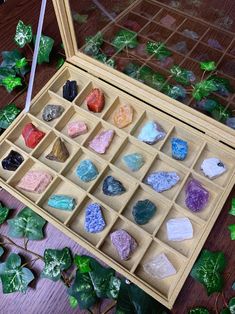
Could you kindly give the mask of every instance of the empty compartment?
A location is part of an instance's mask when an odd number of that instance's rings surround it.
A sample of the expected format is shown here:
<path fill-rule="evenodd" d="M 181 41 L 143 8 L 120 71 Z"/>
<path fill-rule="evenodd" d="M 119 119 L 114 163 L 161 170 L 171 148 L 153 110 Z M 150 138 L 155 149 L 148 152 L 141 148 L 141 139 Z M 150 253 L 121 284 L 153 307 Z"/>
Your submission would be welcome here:
<path fill-rule="evenodd" d="M 140 16 L 144 16 L 145 18 L 150 19 L 154 17 L 161 9 L 161 7 L 156 5 L 152 2 L 146 1 L 141 1 L 138 5 L 133 8 L 132 11 L 139 14 Z"/>
<path fill-rule="evenodd" d="M 180 277 L 181 270 L 184 266 L 185 262 L 183 258 L 179 255 L 173 253 L 169 250 L 157 243 L 157 242 L 153 241 L 145 254 L 141 260 L 138 266 L 135 271 L 135 274 L 146 283 L 153 287 L 157 292 L 161 293 L 164 297 L 168 298 L 175 287 Z M 159 279 L 148 273 L 144 269 L 144 265 L 148 263 L 153 259 L 160 255 L 160 254 L 164 254 L 168 260 L 174 268 L 176 273 L 168 277 L 162 278 L 164 279 Z"/>
<path fill-rule="evenodd" d="M 202 43 L 199 43 L 192 51 L 190 55 L 190 57 L 200 62 L 205 61 L 215 61 L 215 63 L 218 63 L 222 56 L 222 53 L 219 51 L 215 50 L 208 46 Z"/>
<path fill-rule="evenodd" d="M 196 40 L 200 39 L 206 32 L 208 29 L 207 27 L 202 24 L 192 20 L 187 19 L 180 27 L 178 30 L 180 32 L 186 37 Z"/>
<path fill-rule="evenodd" d="M 197 41 L 193 40 L 194 39 L 187 38 L 179 33 L 176 33 L 168 39 L 166 43 L 167 47 L 168 47 L 172 50 L 185 56 L 185 55 L 191 51 L 193 47 L 197 44 Z"/>
<path fill-rule="evenodd" d="M 163 153 L 173 158 L 172 155 L 172 140 L 173 138 L 177 138 L 187 142 L 188 148 L 188 152 L 186 158 L 183 160 L 178 160 L 178 162 L 188 167 L 191 167 L 201 148 L 202 148 L 203 142 L 199 137 L 200 136 L 194 135 L 195 134 L 189 132 L 185 129 L 178 127 L 174 127 L 174 128 L 167 139 L 161 150 Z"/>
<path fill-rule="evenodd" d="M 148 245 L 150 243 L 151 239 L 146 233 L 142 231 L 138 228 L 136 228 L 131 224 L 120 218 L 115 222 L 111 230 L 104 240 L 100 248 L 99 249 L 120 265 L 129 270 L 130 270 L 143 253 Z M 110 236 L 114 231 L 120 230 L 121 229 L 127 232 L 131 237 L 135 239 L 137 246 L 133 252 L 130 256 L 128 260 L 122 260 L 119 255 L 116 248 L 112 243 Z"/>
<path fill-rule="evenodd" d="M 235 42 L 233 42 L 232 46 L 229 48 L 228 53 L 233 56 L 235 56 Z"/>
<path fill-rule="evenodd" d="M 93 195 L 102 202 L 107 205 L 111 208 L 119 212 L 125 205 L 130 198 L 134 191 L 137 185 L 136 181 L 131 180 L 131 177 L 124 176 L 123 173 L 121 173 L 115 169 L 114 170 L 111 166 L 106 169 L 93 186 L 90 192 Z M 116 180 L 117 180 L 121 183 L 125 190 L 122 194 L 116 195 L 110 195 L 104 194 L 103 189 L 104 180 L 109 176 L 111 176 Z"/>
<path fill-rule="evenodd" d="M 221 73 L 222 72 L 227 75 L 231 77 L 231 80 L 235 78 L 235 58 L 231 56 L 227 55 L 225 55 L 219 64 L 218 69 Z"/>
<path fill-rule="evenodd" d="M 184 215 L 180 212 L 179 212 L 173 207 L 170 211 L 157 233 L 156 236 L 160 240 L 181 253 L 187 257 L 190 257 L 198 243 L 199 240 L 203 233 L 204 229 L 196 222 L 189 217 Z M 188 218 L 190 221 L 193 231 L 193 237 L 189 239 L 185 239 L 180 241 L 174 241 L 169 239 L 167 229 L 167 223 L 170 223 L 171 218 L 172 219 L 178 219 L 181 218 Z M 185 233 L 184 236 L 186 237 Z"/>
<path fill-rule="evenodd" d="M 229 183 L 231 178 L 234 174 L 235 165 L 234 160 L 234 156 L 229 154 L 230 153 L 225 153 L 224 149 L 220 148 L 219 146 L 215 146 L 209 143 L 208 142 L 199 157 L 194 167 L 195 171 L 202 176 L 205 176 L 202 170 L 201 171 L 201 166 L 204 160 L 210 158 L 216 158 L 220 160 L 224 165 L 226 169 L 226 171 L 219 176 L 214 178 L 215 179 L 211 179 L 211 181 L 221 186 L 221 187 L 225 187 Z"/>
<path fill-rule="evenodd" d="M 220 50 L 226 50 L 227 48 L 230 44 L 234 37 L 230 36 L 224 32 L 219 31 L 215 29 L 210 29 L 203 38 L 203 41 L 207 44 L 212 48 Z"/>
<path fill-rule="evenodd" d="M 147 38 L 151 41 L 159 42 L 165 42 L 171 34 L 172 32 L 168 29 L 154 22 L 152 22 L 148 24 L 141 30 L 140 35 L 141 35 Z"/>
<path fill-rule="evenodd" d="M 99 176 L 101 172 L 102 172 L 106 165 L 104 161 L 100 158 L 93 156 L 95 155 L 89 152 L 90 151 L 85 151 L 81 148 L 72 158 L 71 160 L 62 172 L 62 175 L 74 183 L 82 188 L 82 189 L 87 190 L 92 186 Z M 98 173 L 97 177 L 88 182 L 85 182 L 80 179 L 76 172 L 77 170 L 78 165 L 84 160 L 88 160 L 92 162 L 96 168 L 98 172 Z"/>
<path fill-rule="evenodd" d="M 117 20 L 117 23 L 123 27 L 124 27 L 132 31 L 138 32 L 148 23 L 148 19 L 147 19 L 144 17 L 136 14 L 132 12 L 130 12 L 125 15 L 121 19 Z"/>
<path fill-rule="evenodd" d="M 99 243 L 100 240 L 104 238 L 109 229 L 112 225 L 116 218 L 116 214 L 110 210 L 105 206 L 101 205 L 99 202 L 89 198 L 90 197 L 86 197 L 80 205 L 76 211 L 76 213 L 74 214 L 69 222 L 69 228 L 79 235 L 81 237 L 86 240 L 90 243 L 95 246 Z M 99 204 L 101 207 L 102 215 L 106 225 L 102 231 L 94 233 L 89 232 L 85 229 L 86 209 L 90 204 Z"/>
<path fill-rule="evenodd" d="M 173 30 L 177 29 L 182 22 L 183 22 L 185 18 L 171 10 L 163 9 L 154 19 L 154 20 L 163 26 Z"/>
<path fill-rule="evenodd" d="M 146 224 L 140 225 L 139 226 L 143 229 L 150 234 L 152 234 L 156 232 L 160 227 L 164 219 L 168 213 L 170 209 L 170 203 L 166 202 L 164 198 L 163 198 L 159 195 L 153 192 L 149 192 L 144 186 L 139 186 L 125 207 L 121 214 L 126 218 L 136 224 L 137 224 L 135 220 L 132 211 L 133 213 L 133 208 L 139 200 L 140 201 L 148 200 L 151 201 L 156 207 L 156 211 L 153 217 Z"/>

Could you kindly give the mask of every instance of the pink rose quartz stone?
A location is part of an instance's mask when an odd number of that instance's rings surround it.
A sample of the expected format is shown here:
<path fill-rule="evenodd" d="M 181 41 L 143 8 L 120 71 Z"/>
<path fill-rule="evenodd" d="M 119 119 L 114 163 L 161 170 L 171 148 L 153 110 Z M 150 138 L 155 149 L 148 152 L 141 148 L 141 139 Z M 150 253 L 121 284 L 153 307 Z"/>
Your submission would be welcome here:
<path fill-rule="evenodd" d="M 53 178 L 50 174 L 44 171 L 36 170 L 30 170 L 32 171 L 28 171 L 20 181 L 17 186 L 19 188 L 26 191 L 31 192 L 37 193 L 39 194 L 43 192 L 47 187 L 49 185 Z"/>
<path fill-rule="evenodd" d="M 173 17 L 169 15 L 167 15 L 161 19 L 160 22 L 162 25 L 167 27 L 170 28 L 175 26 L 176 19 Z"/>
<path fill-rule="evenodd" d="M 83 121 L 82 121 L 76 120 L 78 121 L 73 121 L 69 123 L 68 122 L 67 129 L 68 135 L 72 138 L 74 138 L 80 135 L 87 133 L 88 129 L 86 123 Z"/>
<path fill-rule="evenodd" d="M 100 154 L 104 154 L 110 145 L 114 136 L 114 131 L 112 130 L 104 130 L 106 131 L 101 131 L 98 135 L 94 137 L 92 141 L 89 143 L 89 147 L 96 152 Z"/>

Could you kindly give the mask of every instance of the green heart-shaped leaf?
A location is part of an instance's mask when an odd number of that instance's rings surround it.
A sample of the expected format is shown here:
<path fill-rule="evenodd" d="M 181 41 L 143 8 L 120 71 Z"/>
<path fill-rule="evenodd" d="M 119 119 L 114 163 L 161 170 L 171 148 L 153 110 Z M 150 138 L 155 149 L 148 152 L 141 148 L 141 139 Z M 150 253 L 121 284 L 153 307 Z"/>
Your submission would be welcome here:
<path fill-rule="evenodd" d="M 39 48 L 38 57 L 37 61 L 39 65 L 40 64 L 45 63 L 43 62 L 49 63 L 50 59 L 49 60 L 50 54 L 51 52 L 54 44 L 54 40 L 50 37 L 48 36 L 42 35 L 40 39 L 40 43 Z M 34 38 L 34 42 L 36 40 L 35 36 Z"/>
<path fill-rule="evenodd" d="M 102 46 L 103 42 L 103 36 L 101 32 L 98 32 L 97 34 L 93 36 L 89 36 L 85 38 L 86 45 L 84 49 L 84 52 L 89 55 L 92 56 L 94 56 L 100 53 L 100 47 Z"/>
<path fill-rule="evenodd" d="M 190 71 L 186 69 L 179 67 L 181 66 L 174 65 L 170 70 L 170 71 L 172 75 L 175 80 L 176 81 L 184 85 L 191 85 L 194 80 L 196 79 L 195 76 L 192 71 Z"/>
<path fill-rule="evenodd" d="M 220 312 L 220 314 L 231 314 L 230 310 L 227 308 L 223 308 Z"/>
<path fill-rule="evenodd" d="M 74 309 L 78 307 L 78 302 L 76 298 L 72 296 L 69 296 L 69 303 L 72 309 L 73 308 Z"/>
<path fill-rule="evenodd" d="M 231 298 L 229 302 L 228 307 L 231 313 L 231 314 L 235 314 L 235 297 Z"/>
<path fill-rule="evenodd" d="M 23 57 L 21 53 L 16 49 L 15 50 L 9 51 L 3 51 L 2 54 L 3 62 L 1 63 L 1 67 L 3 67 L 14 68 L 16 64 L 16 61 L 22 59 Z"/>
<path fill-rule="evenodd" d="M 202 61 L 204 62 L 200 62 L 200 68 L 205 71 L 213 71 L 217 68 L 216 67 L 215 61 Z"/>
<path fill-rule="evenodd" d="M 21 48 L 23 48 L 26 44 L 31 42 L 33 37 L 32 29 L 31 25 L 26 25 L 20 20 L 17 25 L 16 30 L 15 38 L 14 39 L 17 45 Z"/>
<path fill-rule="evenodd" d="M 90 262 L 90 258 L 87 256 L 85 256 L 75 255 L 74 260 L 74 262 L 77 267 L 81 273 L 86 273 L 90 271 L 91 271 L 90 264 L 89 266 Z"/>
<path fill-rule="evenodd" d="M 75 21 L 79 24 L 83 24 L 87 22 L 88 16 L 89 15 L 83 15 L 76 12 L 72 12 L 72 16 L 74 21 Z"/>
<path fill-rule="evenodd" d="M 8 74 L 14 76 L 16 76 L 16 74 L 20 74 L 24 76 L 25 74 L 29 72 L 30 68 L 26 60 L 21 53 L 17 50 L 12 50 L 14 51 L 6 51 L 2 52 L 3 61 L 1 64 L 0 68 L 6 69 L 6 68 L 11 72 Z M 4 79 L 7 75 L 6 74 L 6 70 L 2 70 L 3 71 Z M 1 69 L 0 71 L 0 85 L 1 83 Z"/>
<path fill-rule="evenodd" d="M 235 240 L 235 224 L 232 224 L 228 226 L 228 228 L 230 232 L 230 234 L 231 240 Z"/>
<path fill-rule="evenodd" d="M 172 55 L 172 52 L 166 48 L 165 44 L 161 42 L 158 42 L 148 41 L 146 45 L 146 50 L 148 54 L 153 55 L 155 56 L 157 60 L 163 60 L 163 59 Z"/>
<path fill-rule="evenodd" d="M 207 291 L 208 295 L 210 295 L 215 292 L 219 292 L 222 290 L 223 284 L 223 279 L 221 275 L 221 274 L 224 269 L 226 265 L 226 263 L 224 253 L 220 252 L 212 252 L 207 250 L 203 250 L 199 258 L 194 265 L 192 270 L 191 272 L 191 276 L 202 284 L 203 284 Z"/>
<path fill-rule="evenodd" d="M 22 86 L 22 81 L 20 77 L 16 77 L 12 75 L 10 75 L 8 76 L 2 80 L 2 85 L 6 88 L 9 93 L 13 91 L 17 86 Z"/>
<path fill-rule="evenodd" d="M 194 98 L 198 101 L 205 97 L 206 97 L 213 92 L 217 91 L 217 87 L 215 83 L 211 80 L 204 80 L 196 84 L 195 85 L 192 94 Z"/>
<path fill-rule="evenodd" d="M 2 85 L 2 80 L 9 76 L 14 76 L 16 75 L 16 71 L 13 69 L 6 67 L 0 67 L 0 85 Z"/>
<path fill-rule="evenodd" d="M 19 255 L 12 253 L 8 258 L 6 262 L 4 263 L 0 263 L 0 277 L 2 284 L 3 289 L 3 293 L 24 292 L 26 291 L 29 283 L 34 279 L 34 275 L 33 274 L 28 268 L 24 267 L 21 266 L 21 259 Z"/>
<path fill-rule="evenodd" d="M 59 68 L 61 68 L 65 61 L 66 60 L 62 57 L 60 57 L 57 61 L 56 66 L 57 71 Z"/>
<path fill-rule="evenodd" d="M 119 51 L 125 48 L 129 48 L 133 49 L 133 48 L 137 47 L 138 43 L 137 37 L 137 33 L 129 30 L 124 30 L 124 29 L 117 32 L 113 40 L 112 39 L 112 43 L 116 49 L 117 50 Z"/>
<path fill-rule="evenodd" d="M 111 58 L 109 58 L 106 54 L 102 53 L 98 53 L 98 54 L 94 56 L 96 60 L 97 60 L 113 68 L 115 67 L 115 60 Z"/>
<path fill-rule="evenodd" d="M 235 216 L 235 198 L 233 198 L 232 201 L 231 208 L 229 212 L 229 214 Z"/>
<path fill-rule="evenodd" d="M 43 228 L 46 223 L 46 220 L 45 220 L 37 214 L 33 212 L 30 208 L 26 207 L 20 211 L 17 215 L 16 217 L 7 221 L 9 226 L 9 236 L 16 238 L 22 238 L 24 237 L 30 240 L 40 240 L 44 238 L 43 232 Z"/>
<path fill-rule="evenodd" d="M 189 311 L 188 314 L 210 314 L 210 313 L 206 308 L 200 307 L 196 307 L 198 308 L 194 308 Z"/>
<path fill-rule="evenodd" d="M 3 224 L 7 218 L 8 215 L 10 210 L 8 207 L 3 206 L 3 205 L 0 201 L 0 224 Z"/>
<path fill-rule="evenodd" d="M 163 86 L 162 92 L 168 96 L 172 98 L 177 100 L 181 100 L 185 99 L 186 95 L 186 91 L 184 87 L 179 85 L 175 85 L 167 84 Z"/>
<path fill-rule="evenodd" d="M 0 110 L 0 128 L 5 129 L 7 129 L 19 114 L 21 111 L 20 109 L 16 107 L 16 105 L 12 103 L 12 104 L 7 105 L 7 106 Z"/>

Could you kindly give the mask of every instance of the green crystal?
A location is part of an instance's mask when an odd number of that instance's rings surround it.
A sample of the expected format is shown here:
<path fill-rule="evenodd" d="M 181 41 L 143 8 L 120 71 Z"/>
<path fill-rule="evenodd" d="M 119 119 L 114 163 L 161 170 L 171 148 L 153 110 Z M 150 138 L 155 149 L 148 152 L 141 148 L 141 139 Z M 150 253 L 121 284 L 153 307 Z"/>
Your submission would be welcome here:
<path fill-rule="evenodd" d="M 124 163 L 130 170 L 134 172 L 139 170 L 144 164 L 144 159 L 142 155 L 138 153 L 132 153 L 134 154 L 130 154 L 123 156 L 122 160 Z"/>
<path fill-rule="evenodd" d="M 155 204 L 149 200 L 147 199 L 143 200 L 141 200 L 136 203 L 133 208 L 132 213 L 136 223 L 140 225 L 142 225 L 148 223 L 151 218 L 153 217 L 156 212 L 157 209 Z"/>

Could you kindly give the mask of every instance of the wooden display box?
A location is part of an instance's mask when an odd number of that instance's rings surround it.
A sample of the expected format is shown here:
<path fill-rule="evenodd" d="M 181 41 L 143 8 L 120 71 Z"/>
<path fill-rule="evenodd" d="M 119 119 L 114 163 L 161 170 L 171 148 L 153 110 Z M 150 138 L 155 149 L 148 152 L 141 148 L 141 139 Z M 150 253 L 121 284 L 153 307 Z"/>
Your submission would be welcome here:
<path fill-rule="evenodd" d="M 186 109 L 183 105 L 103 65 L 75 50 L 71 18 L 68 14 L 69 2 L 65 1 L 54 1 L 55 8 L 68 60 L 44 87 L 34 99 L 29 113 L 21 113 L 8 130 L 0 138 L 0 154 L 1 160 L 13 149 L 23 155 L 24 161 L 14 173 L 0 168 L 0 178 L 1 186 L 17 198 L 82 246 L 169 308 L 172 307 L 183 285 L 235 182 L 235 140 L 234 133 L 224 126 L 220 131 L 220 125 L 208 118 L 195 114 L 193 110 Z M 185 186 L 190 178 L 196 178 L 210 193 L 210 199 L 205 209 L 197 213 L 190 212 L 185 205 Z M 28 193 L 18 188 L 17 183 L 29 169 L 45 170 L 54 178 L 43 194 Z M 176 171 L 180 176 L 180 182 L 172 189 L 158 194 L 143 182 L 149 172 L 154 170 Z M 120 228 L 125 230 L 137 240 L 138 247 L 129 260 L 121 261 L 110 241 L 109 233 Z M 166 223 L 169 218 L 188 217 L 193 225 L 194 233 L 193 239 L 181 242 L 168 241 L 166 234 Z M 177 272 L 174 276 L 161 280 L 155 279 L 144 272 L 143 264 L 159 253 L 165 253 Z M 95 234 L 87 233 L 83 227 L 86 207 L 91 201 L 101 204 L 107 226 L 101 233 Z M 150 222 L 142 226 L 135 224 L 131 213 L 133 204 L 140 199 L 150 199 L 157 207 L 157 213 Z M 140 128 L 150 119 L 155 120 L 163 127 L 167 134 L 165 138 L 154 145 L 145 144 L 137 139 Z M 220 157 L 228 169 L 225 174 L 211 181 L 204 176 L 200 169 L 201 162 L 208 157 Z M 88 147 L 89 142 L 99 131 L 113 129 L 116 134 L 106 154 L 98 155 Z M 34 150 L 27 148 L 21 135 L 22 129 L 27 122 L 31 122 L 47 134 Z M 105 93 L 106 105 L 102 112 L 98 114 L 90 112 L 85 105 L 84 99 L 93 87 L 101 88 Z M 71 212 L 55 210 L 47 205 L 48 198 L 54 193 L 72 195 L 76 200 L 78 206 Z M 94 162 L 99 172 L 98 178 L 86 184 L 77 178 L 75 168 L 80 161 L 88 158 Z M 134 117 L 132 123 L 124 129 L 118 129 L 113 122 L 113 112 L 122 103 L 130 104 L 134 110 Z M 101 188 L 103 180 L 107 175 L 111 175 L 123 182 L 127 193 L 114 198 L 104 195 Z M 53 144 L 58 137 L 63 139 L 70 154 L 69 158 L 63 163 L 52 162 L 44 157 L 51 151 Z M 171 153 L 170 140 L 174 135 L 188 141 L 189 153 L 185 161 L 172 160 Z M 145 165 L 138 172 L 130 172 L 121 161 L 122 156 L 132 152 L 140 152 L 145 158 Z M 88 127 L 88 133 L 73 139 L 68 136 L 66 126 L 69 121 L 73 121 L 77 118 L 85 121 Z M 42 110 L 47 103 L 63 105 L 65 110 L 60 117 L 47 124 L 42 118 Z M 62 87 L 67 79 L 76 80 L 79 88 L 78 94 L 72 103 L 62 98 Z M 232 143 L 233 148 L 219 141 Z"/>

